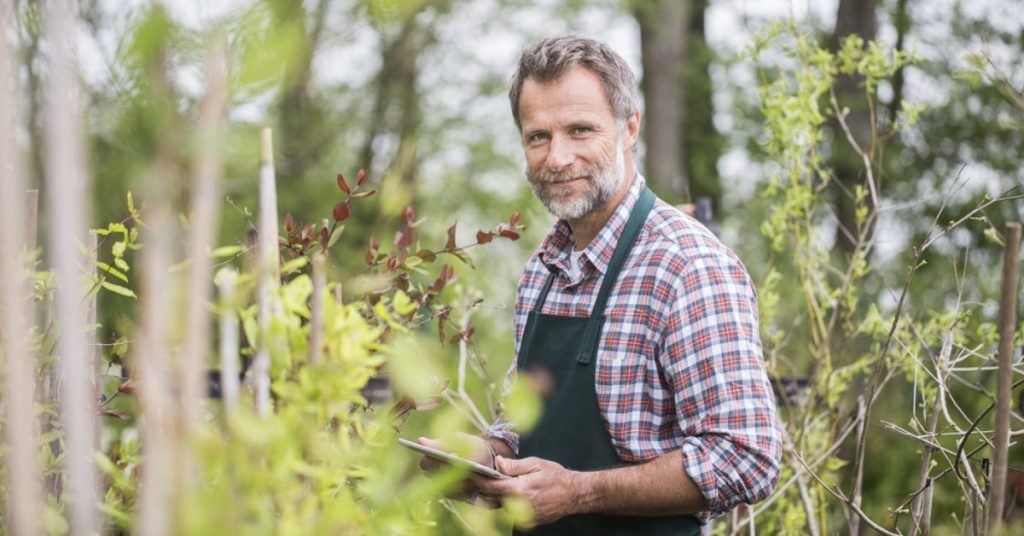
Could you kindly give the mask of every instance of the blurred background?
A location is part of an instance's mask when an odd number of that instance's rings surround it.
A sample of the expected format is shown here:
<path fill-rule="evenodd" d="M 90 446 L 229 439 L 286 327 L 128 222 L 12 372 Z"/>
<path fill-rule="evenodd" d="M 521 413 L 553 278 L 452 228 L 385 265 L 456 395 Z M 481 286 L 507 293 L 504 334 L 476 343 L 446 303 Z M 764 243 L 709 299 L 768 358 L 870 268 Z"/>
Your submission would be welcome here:
<path fill-rule="evenodd" d="M 511 316 L 519 270 L 553 222 L 527 186 L 520 140 L 510 114 L 506 91 L 520 51 L 543 37 L 573 33 L 605 41 L 628 61 L 641 81 L 643 116 L 639 163 L 649 183 L 661 197 L 676 204 L 701 202 L 701 216 L 744 261 L 758 287 L 772 279 L 775 331 L 789 331 L 768 356 L 777 385 L 803 385 L 820 359 L 807 326 L 785 324 L 805 310 L 797 268 L 784 268 L 763 227 L 779 203 L 768 188 L 781 164 L 768 148 L 761 89 L 773 75 L 793 67 L 792 47 L 753 49 L 762 29 L 789 20 L 823 50 L 835 51 L 852 34 L 912 58 L 881 79 L 866 105 L 862 79 L 839 76 L 833 90 L 857 141 L 874 146 L 872 127 L 912 113 L 915 127 L 889 132 L 873 168 L 880 199 L 871 248 L 864 255 L 873 275 L 856 288 L 859 307 L 893 312 L 906 271 L 941 210 L 940 224 L 972 216 L 921 254 L 919 271 L 910 283 L 908 315 L 916 320 L 960 302 L 974 305 L 971 326 L 980 334 L 997 320 L 1003 224 L 1024 219 L 1024 204 L 1017 198 L 971 213 L 978 204 L 1024 183 L 1024 6 L 1017 0 L 334 0 L 192 1 L 81 0 L 74 3 L 74 61 L 86 100 L 85 111 L 91 228 L 126 219 L 125 192 L 132 191 L 140 207 L 159 198 L 181 208 L 190 197 L 189 167 L 199 149 L 192 135 L 207 82 L 205 64 L 210 42 L 225 42 L 228 71 L 227 125 L 219 149 L 225 162 L 216 245 L 244 244 L 256 218 L 260 128 L 274 128 L 279 213 L 309 223 L 329 216 L 338 199 L 337 173 L 352 182 L 363 168 L 376 195 L 356 203 L 329 261 L 332 280 L 344 280 L 365 270 L 364 254 L 371 239 L 390 245 L 409 204 L 424 221 L 417 231 L 423 243 L 439 249 L 454 222 L 460 245 L 519 211 L 526 229 L 519 241 L 496 241 L 456 267 L 459 295 L 485 298 L 473 320 L 484 381 L 478 392 L 495 388 L 512 358 Z M 15 100 L 21 119 L 15 138 L 26 151 L 26 186 L 39 189 L 45 208 L 44 88 L 49 73 L 42 1 L 9 0 L 12 18 L 3 35 L 17 53 L 19 92 L 1 98 Z M 886 461 L 863 467 L 864 510 L 881 519 L 914 488 L 921 458 L 921 444 L 897 441 L 879 422 L 890 416 L 902 425 L 917 418 L 919 380 L 910 375 L 881 396 L 868 457 Z M 819 247 L 843 265 L 858 248 L 844 229 L 858 228 L 856 190 L 865 184 L 864 168 L 833 115 L 824 120 L 817 156 L 832 171 L 816 190 L 823 211 L 812 221 Z M 98 340 L 113 344 L 134 330 L 134 301 L 128 296 L 102 294 Z M 964 507 L 956 490 L 936 498 L 935 515 L 955 527 Z M 836 453 L 838 476 L 856 448 L 848 442 Z M 839 528 L 849 516 L 837 508 L 821 515 Z M 1010 458 L 1024 465 L 1021 449 L 1013 447 Z M 55 220 L 42 215 L 40 237 Z M 974 380 L 990 385 L 991 371 Z M 851 346 L 870 353 L 869 342 Z M 853 379 L 848 394 L 864 385 Z"/>

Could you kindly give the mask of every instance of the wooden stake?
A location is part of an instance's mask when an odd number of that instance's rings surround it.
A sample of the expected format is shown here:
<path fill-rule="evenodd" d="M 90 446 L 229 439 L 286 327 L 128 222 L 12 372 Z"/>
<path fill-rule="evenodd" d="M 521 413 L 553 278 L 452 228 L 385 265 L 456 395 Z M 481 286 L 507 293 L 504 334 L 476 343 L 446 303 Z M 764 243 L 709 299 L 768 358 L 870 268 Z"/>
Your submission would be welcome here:
<path fill-rule="evenodd" d="M 0 38 L 0 93 L 9 97 L 0 100 L 0 163 L 7 168 L 0 168 L 0 275 L 0 331 L 3 335 L 5 431 L 8 499 L 4 516 L 11 534 L 41 534 L 42 475 L 37 463 L 37 432 L 34 416 L 35 394 L 34 360 L 30 346 L 31 315 L 25 315 L 26 307 L 31 308 L 31 286 L 20 254 L 31 245 L 28 235 L 21 230 L 27 214 L 35 212 L 23 206 L 24 174 L 23 159 L 14 135 L 19 128 L 18 95 L 15 54 L 9 49 L 5 38 Z M 0 7 L 0 28 L 7 28 L 11 17 L 7 3 Z"/>
<path fill-rule="evenodd" d="M 1017 318 L 1017 288 L 1021 234 L 1021 225 L 1017 223 L 1008 223 L 1007 228 L 1002 279 L 1003 279 L 1000 313 L 1000 333 L 996 404 L 995 430 L 992 477 L 987 508 L 987 532 L 992 535 L 1001 527 L 1005 501 L 1007 466 L 1007 453 L 1009 442 L 1011 391 L 1013 368 L 1014 341 Z"/>
<path fill-rule="evenodd" d="M 236 410 L 238 402 L 239 390 L 239 322 L 235 309 L 237 272 L 232 269 L 221 272 L 217 280 L 220 296 L 222 311 L 219 317 L 221 396 L 225 414 L 230 417 Z"/>
<path fill-rule="evenodd" d="M 75 34 L 72 1 L 56 0 L 45 5 L 45 38 L 50 51 L 44 107 L 46 151 L 45 183 L 47 188 L 49 249 L 53 263 L 56 294 L 57 360 L 61 373 L 61 414 L 67 455 L 65 464 L 70 532 L 72 536 L 103 533 L 96 505 L 99 499 L 98 484 L 93 458 L 93 442 L 97 410 L 91 383 L 91 369 L 85 356 L 87 311 L 82 296 L 79 247 L 84 243 L 88 226 L 89 182 L 82 116 L 84 109 L 73 58 L 72 38 Z"/>
<path fill-rule="evenodd" d="M 173 221 L 168 207 L 158 203 L 149 216 L 146 243 L 142 256 L 141 323 L 134 358 L 134 377 L 140 386 L 139 395 L 143 413 L 143 467 L 140 488 L 140 517 L 137 529 L 139 534 L 145 536 L 160 536 L 171 533 L 171 525 L 176 477 L 174 464 L 177 460 L 170 431 L 173 402 L 168 380 L 172 377 L 168 344 L 166 305 L 171 298 L 166 281 L 171 255 L 171 237 Z"/>
<path fill-rule="evenodd" d="M 270 361 L 273 342 L 270 332 L 272 315 L 274 310 L 273 301 L 279 281 L 278 227 L 275 176 L 273 157 L 272 130 L 264 127 L 261 134 L 261 161 L 259 183 L 260 206 L 259 219 L 259 257 L 258 310 L 260 333 L 258 348 L 253 364 L 256 409 L 259 415 L 266 416 L 271 412 L 270 389 Z"/>
<path fill-rule="evenodd" d="M 84 349 L 90 371 L 91 398 L 98 403 L 102 392 L 101 357 L 98 347 L 98 331 L 97 327 L 98 311 L 98 298 L 99 294 L 98 289 L 87 299 L 86 310 L 86 330 L 85 337 L 86 345 Z M 96 281 L 98 274 L 96 262 L 98 257 L 98 236 L 91 232 L 86 235 L 84 264 L 83 269 L 89 276 L 89 282 Z M 93 435 L 92 450 L 99 450 L 102 430 L 100 426 L 96 426 Z"/>
<path fill-rule="evenodd" d="M 226 63 L 224 47 L 220 39 L 216 39 L 208 52 L 207 65 L 208 87 L 201 104 L 197 138 L 199 154 L 193 176 L 191 215 L 188 242 L 189 263 L 186 309 L 186 335 L 181 369 L 182 401 L 181 429 L 185 438 L 191 437 L 193 427 L 199 422 L 201 402 L 205 395 L 207 359 L 209 344 L 210 316 L 206 304 L 211 298 L 212 263 L 208 252 L 214 242 L 219 218 L 219 185 L 222 165 L 220 151 L 226 96 Z"/>
<path fill-rule="evenodd" d="M 311 300 L 311 313 L 308 358 L 309 365 L 314 365 L 319 362 L 323 344 L 324 322 L 324 300 L 323 295 L 326 284 L 326 258 L 323 253 L 319 253 L 314 256 L 312 269 L 313 289 Z"/>

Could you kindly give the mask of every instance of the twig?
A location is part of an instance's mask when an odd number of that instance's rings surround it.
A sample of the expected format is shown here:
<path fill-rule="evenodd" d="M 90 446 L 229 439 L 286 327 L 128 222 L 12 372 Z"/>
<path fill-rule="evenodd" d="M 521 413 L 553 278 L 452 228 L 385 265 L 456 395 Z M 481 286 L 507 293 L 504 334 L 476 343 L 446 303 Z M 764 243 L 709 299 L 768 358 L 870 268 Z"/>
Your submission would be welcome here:
<path fill-rule="evenodd" d="M 897 532 L 892 532 L 886 529 L 873 520 L 868 516 L 839 490 L 835 490 L 830 487 L 816 475 L 799 455 L 794 451 L 793 456 L 816 481 L 827 491 L 836 498 L 848 506 L 862 521 L 875 530 L 887 536 L 902 536 Z"/>

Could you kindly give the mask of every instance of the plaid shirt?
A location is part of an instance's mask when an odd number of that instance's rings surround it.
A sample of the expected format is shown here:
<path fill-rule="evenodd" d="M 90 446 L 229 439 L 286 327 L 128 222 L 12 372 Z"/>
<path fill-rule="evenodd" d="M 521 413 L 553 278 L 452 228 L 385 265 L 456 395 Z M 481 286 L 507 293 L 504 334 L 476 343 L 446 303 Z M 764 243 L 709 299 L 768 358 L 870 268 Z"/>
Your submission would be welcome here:
<path fill-rule="evenodd" d="M 778 480 L 782 440 L 772 392 L 762 360 L 756 292 L 739 258 L 703 226 L 661 200 L 656 201 L 609 298 L 595 365 L 596 390 L 603 419 L 618 454 L 625 462 L 643 462 L 682 448 L 684 469 L 706 498 L 710 511 L 699 516 L 704 522 L 742 502 L 753 503 L 768 497 Z M 518 355 L 528 313 L 532 309 L 550 272 L 557 275 L 542 310 L 544 314 L 580 317 L 589 316 L 616 243 L 646 182 L 638 176 L 625 198 L 580 258 L 582 275 L 576 280 L 568 279 L 568 262 L 575 242 L 567 222 L 560 220 L 530 259 L 519 283 L 515 312 L 515 342 Z M 500 438 L 518 453 L 518 437 L 510 425 L 499 421 L 484 436 Z"/>

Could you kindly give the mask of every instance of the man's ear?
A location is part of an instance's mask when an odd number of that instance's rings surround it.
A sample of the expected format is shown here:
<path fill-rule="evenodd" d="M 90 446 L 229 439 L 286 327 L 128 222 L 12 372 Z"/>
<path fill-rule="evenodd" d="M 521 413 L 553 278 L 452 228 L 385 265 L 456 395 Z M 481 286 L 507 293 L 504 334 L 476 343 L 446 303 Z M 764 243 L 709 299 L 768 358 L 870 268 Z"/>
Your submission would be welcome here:
<path fill-rule="evenodd" d="M 641 117 L 640 112 L 637 110 L 627 119 L 625 131 L 625 148 L 627 152 L 634 149 L 638 141 Z"/>

